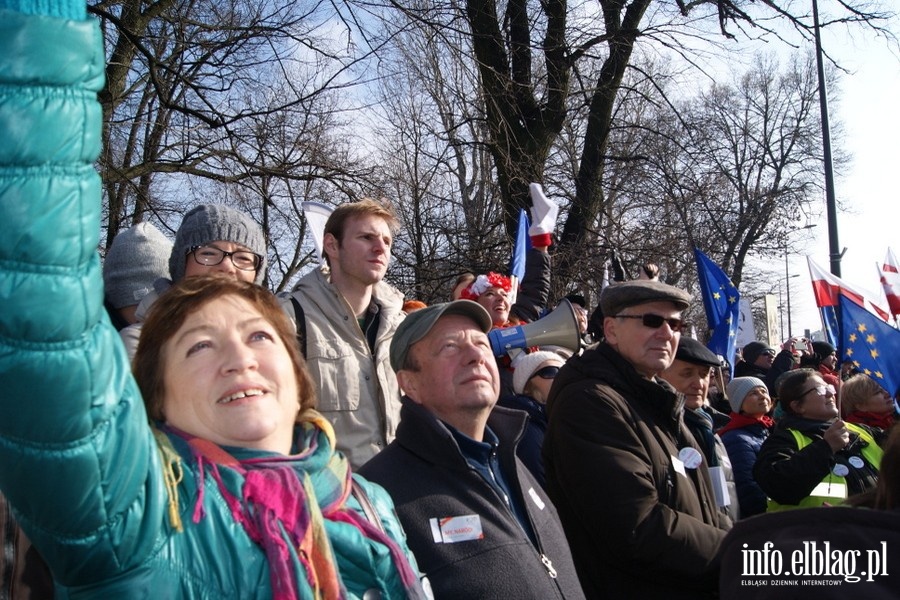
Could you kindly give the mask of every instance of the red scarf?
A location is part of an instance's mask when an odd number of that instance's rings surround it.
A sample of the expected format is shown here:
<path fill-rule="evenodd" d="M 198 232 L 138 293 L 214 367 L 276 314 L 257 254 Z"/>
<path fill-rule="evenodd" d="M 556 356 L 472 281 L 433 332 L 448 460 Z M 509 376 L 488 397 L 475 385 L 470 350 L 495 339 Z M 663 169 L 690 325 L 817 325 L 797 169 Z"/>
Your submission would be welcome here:
<path fill-rule="evenodd" d="M 877 413 L 865 411 L 854 411 L 846 415 L 846 421 L 854 423 L 861 424 L 886 430 L 890 429 L 894 423 L 894 417 L 892 413 Z"/>
<path fill-rule="evenodd" d="M 745 414 L 731 412 L 729 423 L 716 432 L 720 435 L 727 431 L 739 429 L 756 424 L 760 424 L 767 429 L 773 428 L 774 424 L 773 419 L 765 415 L 758 417 L 752 417 Z"/>

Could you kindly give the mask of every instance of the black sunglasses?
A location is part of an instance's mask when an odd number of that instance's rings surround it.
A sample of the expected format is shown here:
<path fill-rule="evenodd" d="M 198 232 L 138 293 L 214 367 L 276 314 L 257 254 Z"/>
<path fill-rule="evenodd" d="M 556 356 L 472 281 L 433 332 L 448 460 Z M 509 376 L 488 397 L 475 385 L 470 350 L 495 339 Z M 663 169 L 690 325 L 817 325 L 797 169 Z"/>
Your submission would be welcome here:
<path fill-rule="evenodd" d="M 547 366 L 540 369 L 533 374 L 530 378 L 539 377 L 546 379 L 552 379 L 556 377 L 560 369 L 559 367 L 555 366 Z"/>
<path fill-rule="evenodd" d="M 639 315 L 627 315 L 623 314 L 615 315 L 616 318 L 641 319 L 642 325 L 648 328 L 655 329 L 661 328 L 663 324 L 668 324 L 670 328 L 673 332 L 680 332 L 684 324 L 683 320 L 679 318 L 668 318 L 658 315 L 650 313 Z"/>

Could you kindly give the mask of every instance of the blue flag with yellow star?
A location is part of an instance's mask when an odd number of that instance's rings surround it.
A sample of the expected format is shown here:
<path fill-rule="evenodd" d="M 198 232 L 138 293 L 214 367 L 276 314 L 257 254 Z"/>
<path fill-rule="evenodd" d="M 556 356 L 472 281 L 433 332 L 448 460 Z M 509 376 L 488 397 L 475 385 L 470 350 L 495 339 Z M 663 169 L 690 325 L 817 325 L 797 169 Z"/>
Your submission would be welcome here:
<path fill-rule="evenodd" d="M 896 329 L 846 296 L 839 297 L 841 322 L 841 349 L 843 360 L 850 360 L 865 374 L 872 378 L 893 395 L 900 389 L 900 330 Z"/>
<path fill-rule="evenodd" d="M 737 331 L 739 323 L 740 303 L 740 294 L 723 270 L 696 247 L 694 251 L 698 270 L 700 288 L 709 329 L 713 332 L 707 345 L 710 350 L 728 360 L 733 367 Z"/>

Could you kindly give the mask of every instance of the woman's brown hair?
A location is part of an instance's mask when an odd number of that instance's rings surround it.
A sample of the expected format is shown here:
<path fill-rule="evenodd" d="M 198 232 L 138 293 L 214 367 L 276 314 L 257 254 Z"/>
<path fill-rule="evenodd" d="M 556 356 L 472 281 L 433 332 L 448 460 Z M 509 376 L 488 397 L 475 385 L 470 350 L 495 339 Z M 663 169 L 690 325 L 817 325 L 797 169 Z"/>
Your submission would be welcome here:
<path fill-rule="evenodd" d="M 777 388 L 778 392 L 778 400 L 786 414 L 797 414 L 790 404 L 794 401 L 803 401 L 803 396 L 807 382 L 814 376 L 821 374 L 819 372 L 808 368 L 799 368 L 787 372 L 779 377 Z"/>
<path fill-rule="evenodd" d="M 295 328 L 271 292 L 255 284 L 215 275 L 203 275 L 183 279 L 164 292 L 154 303 L 142 328 L 138 347 L 133 362 L 134 376 L 141 391 L 148 414 L 154 420 L 165 420 L 163 409 L 165 359 L 164 346 L 178 331 L 190 316 L 207 303 L 224 296 L 233 295 L 245 300 L 254 307 L 267 322 L 271 324 L 287 350 L 294 368 L 299 395 L 300 413 L 316 405 L 315 389 L 298 346 Z"/>

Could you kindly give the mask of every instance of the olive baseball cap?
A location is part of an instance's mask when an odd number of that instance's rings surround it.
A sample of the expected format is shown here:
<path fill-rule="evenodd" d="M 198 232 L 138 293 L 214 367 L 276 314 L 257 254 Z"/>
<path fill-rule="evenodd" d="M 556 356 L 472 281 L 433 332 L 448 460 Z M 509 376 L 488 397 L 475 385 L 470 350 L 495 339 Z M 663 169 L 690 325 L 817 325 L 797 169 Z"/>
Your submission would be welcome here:
<path fill-rule="evenodd" d="M 486 334 L 493 326 L 491 317 L 485 308 L 472 300 L 457 300 L 452 302 L 436 304 L 410 313 L 399 326 L 393 336 L 390 347 L 390 363 L 394 371 L 399 371 L 406 360 L 410 347 L 428 334 L 437 322 L 440 317 L 447 315 L 459 315 L 471 318 L 480 328 Z"/>

